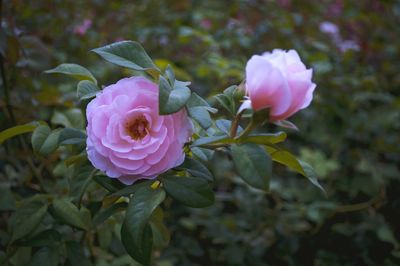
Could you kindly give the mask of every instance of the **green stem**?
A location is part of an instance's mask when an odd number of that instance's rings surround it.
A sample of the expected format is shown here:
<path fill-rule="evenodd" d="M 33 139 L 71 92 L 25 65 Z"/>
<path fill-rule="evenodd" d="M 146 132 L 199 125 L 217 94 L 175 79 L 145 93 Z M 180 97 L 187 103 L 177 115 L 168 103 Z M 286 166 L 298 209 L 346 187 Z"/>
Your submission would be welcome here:
<path fill-rule="evenodd" d="M 44 184 L 43 178 L 41 174 L 41 171 L 35 167 L 35 165 L 32 159 L 27 155 L 28 156 L 26 160 L 27 160 L 28 165 L 30 168 L 33 175 L 37 180 L 39 182 L 39 186 L 42 192 L 47 192 L 46 187 Z M 26 146 L 24 144 L 25 144 L 22 139 L 21 142 L 23 145 L 24 150 L 27 150 Z"/>
<path fill-rule="evenodd" d="M 10 243 L 9 242 L 6 248 L 6 255 L 5 255 L 3 260 L 0 260 L 0 265 L 9 265 L 7 264 L 5 263 L 10 261 L 9 260 L 13 257 L 17 250 L 17 248 L 13 247 L 12 248 Z"/>
<path fill-rule="evenodd" d="M 336 213 L 342 213 L 349 212 L 353 212 L 362 210 L 367 209 L 376 205 L 380 203 L 384 200 L 385 196 L 384 190 L 382 189 L 379 194 L 374 197 L 371 199 L 369 201 L 355 204 L 346 205 L 338 206 L 335 210 Z"/>
<path fill-rule="evenodd" d="M 8 83 L 6 72 L 4 57 L 0 54 L 0 74 L 2 78 L 2 83 L 4 91 L 4 96 L 6 108 L 10 121 L 10 126 L 15 126 L 16 122 L 14 114 L 12 107 L 10 103 L 10 87 Z M 4 1 L 0 0 L 0 24 L 3 19 L 3 2 Z M 2 26 L 0 25 L 0 26 L 2 30 Z"/>
<path fill-rule="evenodd" d="M 215 149 L 225 147 L 229 147 L 229 144 L 223 143 L 217 143 L 213 144 L 208 144 L 200 145 L 200 147 L 210 149 Z"/>
<path fill-rule="evenodd" d="M 234 119 L 231 126 L 230 131 L 230 136 L 231 138 L 235 138 L 237 133 L 238 125 L 239 127 L 239 122 L 241 118 L 242 114 L 242 112 L 238 114 L 237 114 Z"/>
<path fill-rule="evenodd" d="M 5 69 L 4 64 L 4 59 L 0 54 L 0 70 L 4 92 L 4 96 L 6 108 L 7 111 L 10 119 L 10 125 L 13 126 L 16 124 L 15 121 L 15 117 L 13 112 L 12 107 L 10 103 L 10 92 L 9 94 L 10 89 L 8 85 L 8 81 L 7 81 Z"/>
<path fill-rule="evenodd" d="M 90 256 L 91 263 L 92 262 L 94 262 L 94 257 L 95 259 L 93 248 L 92 237 L 91 233 L 88 233 L 86 237 L 87 237 L 87 244 Z"/>
<path fill-rule="evenodd" d="M 257 124 L 254 119 L 251 119 L 250 123 L 247 126 L 241 133 L 239 136 L 235 137 L 235 140 L 237 140 L 241 139 L 245 137 L 249 134 L 250 134 L 253 129 L 257 126 Z"/>
<path fill-rule="evenodd" d="M 78 203 L 78 207 L 80 208 L 82 203 L 83 197 L 83 196 L 85 193 L 85 191 L 90 182 L 95 174 L 97 173 L 97 169 L 94 169 L 89 175 L 87 179 L 83 185 L 84 187 L 83 191 L 80 196 L 79 199 Z"/>
<path fill-rule="evenodd" d="M 10 126 L 14 126 L 16 125 L 15 121 L 15 117 L 13 112 L 12 107 L 10 103 L 10 89 L 8 85 L 8 82 L 6 72 L 4 65 L 4 59 L 2 55 L 0 55 L 0 72 L 2 80 L 2 84 L 4 91 L 4 97 L 6 108 L 7 111 L 10 119 Z M 1 6 L 2 2 L 0 2 L 0 15 L 1 13 Z"/>
<path fill-rule="evenodd" d="M 332 218 L 335 214 L 342 213 L 355 212 L 364 210 L 372 208 L 378 208 L 380 204 L 384 203 L 385 197 L 385 189 L 386 188 L 382 187 L 378 195 L 377 195 L 368 201 L 360 203 L 354 204 L 342 205 L 335 208 L 332 213 L 331 213 L 329 218 Z M 321 222 L 323 223 L 319 223 L 312 231 L 312 235 L 316 233 L 321 229 L 325 222 Z"/>

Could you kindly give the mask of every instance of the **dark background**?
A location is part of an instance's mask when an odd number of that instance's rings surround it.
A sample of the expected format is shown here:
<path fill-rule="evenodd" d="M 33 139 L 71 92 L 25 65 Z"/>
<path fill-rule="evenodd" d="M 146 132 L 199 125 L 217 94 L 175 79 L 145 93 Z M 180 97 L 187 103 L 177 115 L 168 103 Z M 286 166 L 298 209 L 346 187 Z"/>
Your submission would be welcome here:
<path fill-rule="evenodd" d="M 81 64 L 91 70 L 102 84 L 110 84 L 131 73 L 101 60 L 89 50 L 120 40 L 135 40 L 140 42 L 159 66 L 173 65 L 179 78 L 193 81 L 191 88 L 216 105 L 213 96 L 232 84 L 238 84 L 244 79 L 244 67 L 250 56 L 277 48 L 296 49 L 307 66 L 314 69 L 313 79 L 317 86 L 311 106 L 289 119 L 300 128 L 299 132 L 290 131 L 285 146 L 316 169 L 321 183 L 327 191 L 327 196 L 302 177 L 278 165 L 274 165 L 274 176 L 271 182 L 271 192 L 267 194 L 251 189 L 237 178 L 227 155 L 217 153 L 210 167 L 216 177 L 217 200 L 214 206 L 203 209 L 190 209 L 169 200 L 165 205 L 165 217 L 172 234 L 169 246 L 156 252 L 158 265 L 398 265 L 400 257 L 400 170 L 400 2 L 371 0 L 357 1 L 335 0 L 282 0 L 278 1 L 244 0 L 198 1 L 194 0 L 164 1 L 153 0 L 121 1 L 92 0 L 88 1 L 15 1 L 2 1 L 2 25 L 0 44 L 1 62 L 11 89 L 10 100 L 14 117 L 8 114 L 2 86 L 1 99 L 0 130 L 34 120 L 51 121 L 54 113 L 73 108 L 77 103 L 75 95 L 76 81 L 64 77 L 44 75 L 43 71 L 65 62 Z M 26 165 L 28 155 L 14 141 L 0 147 L 0 182 L 17 199 L 31 195 L 35 187 Z M 96 260 L 96 265 L 124 265 L 129 262 L 119 242 L 113 240 L 107 245 L 99 245 Z M 44 166 L 44 177 L 49 188 L 62 187 L 63 182 L 56 173 L 61 158 L 54 155 Z M 0 243 L 4 244 L 9 213 L 3 213 L 0 222 Z M 338 28 L 338 33 L 325 33 L 322 22 L 333 22 Z M 109 222 L 103 230 L 115 232 L 120 224 Z M 63 194 L 62 188 L 53 193 Z"/>

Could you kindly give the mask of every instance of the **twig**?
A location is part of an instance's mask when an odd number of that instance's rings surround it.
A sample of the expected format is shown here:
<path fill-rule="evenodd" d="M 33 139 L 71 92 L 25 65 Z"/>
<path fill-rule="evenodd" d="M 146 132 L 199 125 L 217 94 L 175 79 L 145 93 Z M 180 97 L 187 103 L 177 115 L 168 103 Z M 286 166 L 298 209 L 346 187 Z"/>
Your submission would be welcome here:
<path fill-rule="evenodd" d="M 332 217 L 336 214 L 340 213 L 344 213 L 360 211 L 374 207 L 379 203 L 383 202 L 385 198 L 385 191 L 384 187 L 382 187 L 379 194 L 374 197 L 368 201 L 356 204 L 342 205 L 335 208 L 330 215 L 330 217 Z M 317 233 L 324 224 L 324 222 L 321 223 L 320 223 L 312 230 L 312 234 L 313 234 Z"/>
<path fill-rule="evenodd" d="M 247 126 L 241 133 L 239 136 L 235 137 L 235 140 L 241 139 L 247 136 L 257 125 L 258 124 L 256 124 L 254 119 L 251 119 L 250 123 Z"/>
<path fill-rule="evenodd" d="M 238 125 L 239 127 L 239 122 L 241 118 L 242 114 L 242 112 L 241 112 L 237 114 L 234 119 L 231 126 L 230 131 L 230 136 L 231 138 L 235 138 L 237 133 Z"/>
<path fill-rule="evenodd" d="M 88 185 L 93 177 L 97 172 L 97 169 L 94 169 L 89 175 L 87 179 L 83 185 L 84 187 L 82 192 L 79 198 L 78 205 L 79 209 L 80 208 L 82 203 L 83 198 L 83 194 L 84 195 Z"/>
<path fill-rule="evenodd" d="M 383 201 L 385 197 L 385 194 L 384 189 L 381 189 L 380 193 L 373 198 L 368 201 L 360 203 L 347 205 L 338 206 L 334 211 L 335 213 L 339 213 L 352 212 L 358 211 L 370 208 L 379 203 Z"/>
<path fill-rule="evenodd" d="M 216 143 L 214 144 L 208 144 L 200 145 L 200 147 L 208 149 L 215 149 L 225 147 L 225 148 L 230 146 L 229 144 L 223 143 Z"/>

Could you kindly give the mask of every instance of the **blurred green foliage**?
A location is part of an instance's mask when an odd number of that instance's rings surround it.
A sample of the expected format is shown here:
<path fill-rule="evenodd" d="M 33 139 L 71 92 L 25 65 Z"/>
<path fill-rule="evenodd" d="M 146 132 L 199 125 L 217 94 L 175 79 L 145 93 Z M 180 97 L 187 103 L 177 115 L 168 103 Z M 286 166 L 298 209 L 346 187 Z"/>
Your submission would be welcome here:
<path fill-rule="evenodd" d="M 65 77 L 44 75 L 43 71 L 62 63 L 77 63 L 90 69 L 102 84 L 109 84 L 132 73 L 99 60 L 90 50 L 118 40 L 137 40 L 143 45 L 159 67 L 163 69 L 169 64 L 174 66 L 177 78 L 192 81 L 191 89 L 203 96 L 209 96 L 210 105 L 219 105 L 213 96 L 232 84 L 238 84 L 243 80 L 245 63 L 251 55 L 278 48 L 297 50 L 307 65 L 313 67 L 317 87 L 311 107 L 295 115 L 292 120 L 300 128 L 299 132 L 290 131 L 286 145 L 314 167 L 327 192 L 326 196 L 300 176 L 275 163 L 270 193 L 266 194 L 248 187 L 235 175 L 231 160 L 224 153 L 216 152 L 210 166 L 216 178 L 216 204 L 204 209 L 187 208 L 170 199 L 166 199 L 164 216 L 172 235 L 169 245 L 165 246 L 169 234 L 160 234 L 156 265 L 398 265 L 400 258 L 400 167 L 400 27 L 400 1 L 300 0 L 230 0 L 212 1 L 182 0 L 178 1 L 138 0 L 133 2 L 96 0 L 71 2 L 58 0 L 24 1 L 2 1 L 0 41 L 1 69 L 6 81 L 2 79 L 1 98 L 0 130 L 35 120 L 48 121 L 52 126 L 72 124 L 83 129 L 84 119 L 76 98 L 76 81 Z M 88 192 L 83 199 L 89 207 L 73 211 L 94 213 L 104 195 L 95 190 L 96 183 L 85 184 L 88 172 L 81 169 L 70 170 L 64 153 L 56 153 L 46 157 L 33 156 L 26 136 L 10 140 L 0 147 L 0 259 L 5 256 L 10 238 L 8 224 L 16 208 L 34 205 L 45 199 L 37 197 L 21 206 L 21 200 L 46 190 L 56 198 L 70 195 L 79 200 L 81 185 L 88 185 Z M 22 213 L 24 219 L 44 218 L 27 240 L 32 242 L 14 250 L 9 263 L 24 266 L 32 255 L 34 264 L 44 258 L 51 263 L 58 260 L 71 264 L 122 265 L 133 264 L 120 243 L 121 218 L 117 212 L 92 234 L 80 236 L 61 225 L 56 230 L 47 228 L 53 219 L 41 207 L 33 214 Z M 342 40 L 352 41 L 353 47 L 346 50 L 333 36 L 320 30 L 320 24 L 326 21 L 336 23 Z M 48 229 L 46 243 L 34 243 L 36 235 Z M 86 220 L 69 222 L 85 228 Z M 6 86 L 11 89 L 9 95 L 3 90 Z M 90 252 L 92 263 L 87 259 Z"/>

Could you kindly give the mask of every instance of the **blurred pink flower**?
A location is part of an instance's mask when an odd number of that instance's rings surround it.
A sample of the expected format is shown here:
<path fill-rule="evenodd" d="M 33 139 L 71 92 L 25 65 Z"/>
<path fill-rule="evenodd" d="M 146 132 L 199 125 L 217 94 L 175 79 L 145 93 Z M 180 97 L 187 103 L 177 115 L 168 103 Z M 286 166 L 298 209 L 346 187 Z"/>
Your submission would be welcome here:
<path fill-rule="evenodd" d="M 312 82 L 312 69 L 306 69 L 299 56 L 295 50 L 284 51 L 276 48 L 272 53 L 268 52 L 261 55 L 253 55 L 246 65 L 246 92 L 250 99 L 245 101 L 240 109 L 248 108 L 250 104 L 254 110 L 260 110 L 266 108 L 270 108 L 270 119 L 273 121 L 278 121 L 286 119 L 301 109 L 306 108 L 311 103 L 313 96 L 313 92 L 317 85 Z"/>
<path fill-rule="evenodd" d="M 343 0 L 336 0 L 335 2 L 329 5 L 327 11 L 329 16 L 333 16 L 334 17 L 338 16 L 342 13 L 344 6 Z"/>
<path fill-rule="evenodd" d="M 278 0 L 279 7 L 280 6 L 284 8 L 290 8 L 291 4 L 291 0 Z"/>
<path fill-rule="evenodd" d="M 183 146 L 190 138 L 193 132 L 193 126 L 184 109 L 171 115 L 159 115 L 158 108 L 158 85 L 142 77 L 132 77 L 123 79 L 112 85 L 106 87 L 88 104 L 87 111 L 87 154 L 94 167 L 106 173 L 109 177 L 118 179 L 125 184 L 131 184 L 140 179 L 151 179 L 164 172 L 182 163 L 185 157 Z"/>
<path fill-rule="evenodd" d="M 330 36 L 332 41 L 341 52 L 345 52 L 349 50 L 358 51 L 360 50 L 360 47 L 356 41 L 352 40 L 343 40 L 343 39 L 340 33 L 339 27 L 335 24 L 331 22 L 327 21 L 323 21 L 325 22 L 320 23 L 319 27 L 320 31 Z"/>
<path fill-rule="evenodd" d="M 92 23 L 92 20 L 90 19 L 86 19 L 79 25 L 75 26 L 74 31 L 75 34 L 82 36 L 86 34 L 87 30 L 91 27 Z"/>
<path fill-rule="evenodd" d="M 207 19 L 202 19 L 200 22 L 200 26 L 205 29 L 207 30 L 211 28 L 212 24 L 211 20 Z"/>
<path fill-rule="evenodd" d="M 336 35 L 339 34 L 339 29 L 337 25 L 333 23 L 328 21 L 323 21 L 325 22 L 320 23 L 319 28 L 320 31 L 324 33 L 332 35 Z"/>
<path fill-rule="evenodd" d="M 359 51 L 360 49 L 360 47 L 358 43 L 352 40 L 344 40 L 338 44 L 338 47 L 341 52 L 345 52 L 351 50 L 355 51 Z"/>

